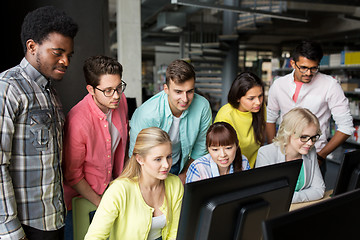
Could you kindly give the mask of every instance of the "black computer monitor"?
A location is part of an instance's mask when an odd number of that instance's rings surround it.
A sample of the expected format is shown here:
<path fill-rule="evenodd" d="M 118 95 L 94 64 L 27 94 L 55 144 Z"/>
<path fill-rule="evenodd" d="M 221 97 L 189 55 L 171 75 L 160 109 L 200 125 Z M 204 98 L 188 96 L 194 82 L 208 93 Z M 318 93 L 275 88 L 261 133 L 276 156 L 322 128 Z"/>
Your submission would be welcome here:
<path fill-rule="evenodd" d="M 345 153 L 338 173 L 337 179 L 335 183 L 335 187 L 333 193 L 334 196 L 337 195 L 356 189 L 360 187 L 360 150 L 356 150 L 354 151 Z"/>
<path fill-rule="evenodd" d="M 315 204 L 289 212 L 277 217 L 263 221 L 263 232 L 264 240 L 298 240 L 341 239 L 359 239 L 359 235 L 360 199 L 360 189 L 359 189 L 333 197 Z"/>
<path fill-rule="evenodd" d="M 178 240 L 188 240 L 195 239 L 199 240 L 226 239 L 261 239 L 262 234 L 261 227 L 261 222 L 267 218 L 276 216 L 289 210 L 293 194 L 302 163 L 302 159 L 263 167 L 241 172 L 226 175 L 191 183 L 185 184 L 184 194 L 177 237 Z"/>

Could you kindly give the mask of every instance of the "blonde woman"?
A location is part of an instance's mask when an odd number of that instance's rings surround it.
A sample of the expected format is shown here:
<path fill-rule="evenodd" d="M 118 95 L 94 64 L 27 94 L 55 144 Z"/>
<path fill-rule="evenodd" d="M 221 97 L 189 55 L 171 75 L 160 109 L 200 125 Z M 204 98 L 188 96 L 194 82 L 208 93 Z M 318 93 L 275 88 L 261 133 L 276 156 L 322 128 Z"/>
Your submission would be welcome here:
<path fill-rule="evenodd" d="M 87 233 L 85 237 L 86 240 L 95 239 L 106 239 L 110 236 L 109 240 L 114 239 L 176 239 L 177 231 L 183 193 L 183 185 L 178 177 L 169 173 L 172 163 L 172 154 L 171 141 L 167 133 L 156 127 L 152 127 L 143 130 L 138 134 L 134 148 L 133 154 L 120 177 L 113 181 L 109 188 L 106 191 L 102 199 Z"/>
<path fill-rule="evenodd" d="M 264 146 L 259 149 L 256 161 L 256 167 L 264 166 L 298 159 L 303 159 L 303 163 L 293 197 L 292 203 L 305 202 L 319 199 L 323 197 L 325 189 L 325 185 L 318 165 L 316 150 L 314 147 L 315 142 L 319 139 L 321 132 L 319 122 L 316 116 L 306 108 L 294 108 L 286 114 L 284 116 L 276 136 L 272 144 Z"/>

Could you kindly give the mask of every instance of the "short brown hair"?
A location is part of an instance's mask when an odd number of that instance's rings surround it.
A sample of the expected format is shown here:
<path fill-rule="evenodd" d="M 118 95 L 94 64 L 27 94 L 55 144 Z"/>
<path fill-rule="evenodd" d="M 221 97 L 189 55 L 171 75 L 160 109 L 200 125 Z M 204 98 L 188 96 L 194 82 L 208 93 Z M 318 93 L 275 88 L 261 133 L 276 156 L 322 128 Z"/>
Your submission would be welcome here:
<path fill-rule="evenodd" d="M 87 84 L 93 86 L 91 87 L 95 87 L 99 85 L 100 77 L 107 74 L 118 75 L 122 76 L 123 69 L 121 64 L 116 60 L 110 57 L 99 55 L 97 56 L 93 56 L 88 58 L 84 63 L 83 70 L 85 78 Z"/>
<path fill-rule="evenodd" d="M 195 80 L 195 71 L 193 66 L 187 62 L 183 60 L 176 60 L 174 61 L 168 65 L 166 72 L 166 83 L 168 87 L 171 79 L 173 81 L 176 83 L 182 83 L 194 78 L 194 82 Z"/>

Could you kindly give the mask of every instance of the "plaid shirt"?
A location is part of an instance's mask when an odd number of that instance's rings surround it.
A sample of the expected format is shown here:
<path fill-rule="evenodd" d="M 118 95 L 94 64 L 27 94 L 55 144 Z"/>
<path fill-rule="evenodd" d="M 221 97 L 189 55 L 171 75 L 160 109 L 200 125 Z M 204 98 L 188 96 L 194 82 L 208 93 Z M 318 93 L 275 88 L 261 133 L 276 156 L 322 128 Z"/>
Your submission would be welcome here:
<path fill-rule="evenodd" d="M 56 230 L 64 226 L 65 207 L 63 197 L 61 164 L 62 144 L 62 130 L 64 122 L 64 118 L 61 105 L 54 91 L 51 87 L 48 80 L 43 76 L 24 58 L 19 65 L 0 74 L 0 239 L 18 239 L 25 235 L 20 225 L 23 224 L 44 231 Z"/>
<path fill-rule="evenodd" d="M 209 154 L 197 159 L 191 163 L 186 174 L 186 183 L 189 183 L 197 181 L 206 179 L 220 176 L 219 170 L 217 165 L 212 158 L 210 154 Z M 242 156 L 242 171 L 249 170 L 250 166 L 247 158 L 243 155 Z M 233 164 L 230 165 L 229 174 L 235 173 L 234 172 Z"/>

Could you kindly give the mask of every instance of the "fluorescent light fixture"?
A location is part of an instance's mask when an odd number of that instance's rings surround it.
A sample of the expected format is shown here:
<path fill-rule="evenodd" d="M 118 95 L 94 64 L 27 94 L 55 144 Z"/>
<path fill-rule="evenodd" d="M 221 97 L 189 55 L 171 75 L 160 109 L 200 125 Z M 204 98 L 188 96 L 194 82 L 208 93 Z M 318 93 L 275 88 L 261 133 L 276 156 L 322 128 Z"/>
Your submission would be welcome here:
<path fill-rule="evenodd" d="M 309 20 L 305 18 L 299 16 L 295 16 L 286 14 L 280 14 L 268 11 L 259 10 L 246 8 L 241 8 L 233 6 L 222 5 L 216 4 L 212 4 L 198 1 L 182 0 L 171 0 L 171 3 L 180 5 L 196 7 L 210 9 L 215 9 L 224 11 L 228 11 L 240 13 L 249 13 L 267 16 L 269 17 L 287 20 L 293 21 L 304 22 L 309 22 Z"/>
<path fill-rule="evenodd" d="M 177 33 L 182 32 L 183 29 L 177 26 L 173 25 L 169 25 L 165 26 L 162 30 L 162 31 L 172 33 Z"/>

